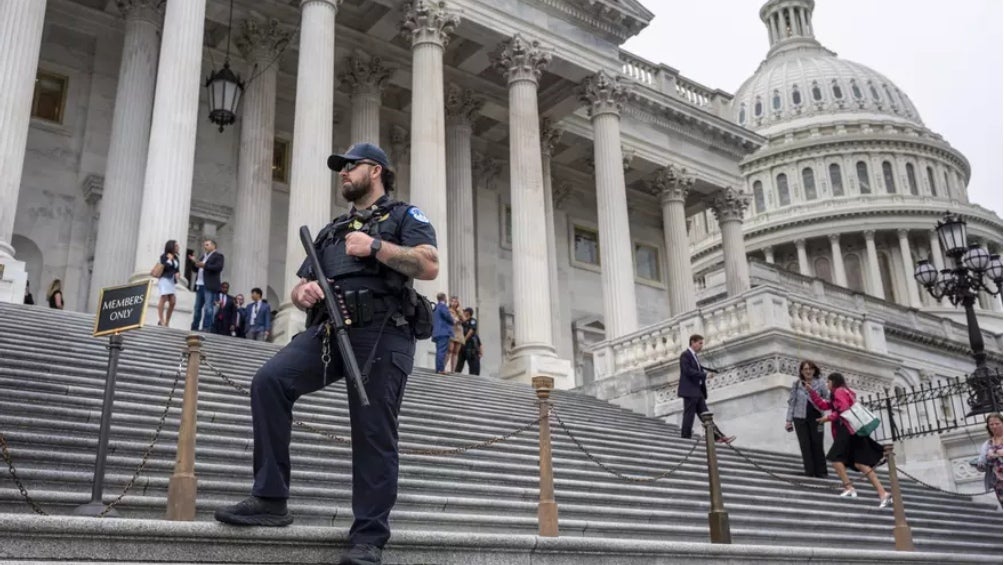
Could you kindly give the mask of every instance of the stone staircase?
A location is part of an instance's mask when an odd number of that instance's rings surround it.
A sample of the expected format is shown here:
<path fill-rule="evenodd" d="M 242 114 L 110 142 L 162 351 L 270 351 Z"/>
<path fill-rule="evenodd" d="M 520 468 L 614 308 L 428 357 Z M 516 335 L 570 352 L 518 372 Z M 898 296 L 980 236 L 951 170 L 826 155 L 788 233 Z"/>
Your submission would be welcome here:
<path fill-rule="evenodd" d="M 409 381 L 401 416 L 401 466 L 399 499 L 391 518 L 394 534 L 386 554 L 388 563 L 539 564 L 730 562 L 854 563 L 880 561 L 922 563 L 1001 562 L 1002 523 L 1000 511 L 903 481 L 904 499 L 917 553 L 894 553 L 892 510 L 879 510 L 870 487 L 862 486 L 858 500 L 837 498 L 834 482 L 801 477 L 798 457 L 762 451 L 747 452 L 761 467 L 819 488 L 798 488 L 770 476 L 728 449 L 718 449 L 725 504 L 730 517 L 733 545 L 708 545 L 708 497 L 704 447 L 678 438 L 678 428 L 576 393 L 555 392 L 555 409 L 585 448 L 617 472 L 636 477 L 652 477 L 688 459 L 669 477 L 650 483 L 621 481 L 591 462 L 552 418 L 555 479 L 561 538 L 537 538 L 537 436 L 535 428 L 491 447 L 448 456 L 408 454 L 408 450 L 464 446 L 504 435 L 536 418 L 535 395 L 530 387 L 486 377 L 439 376 L 417 369 Z M 32 498 L 51 516 L 33 515 L 3 467 L 0 473 L 0 560 L 99 562 L 314 563 L 333 561 L 351 523 L 349 448 L 315 433 L 294 426 L 291 508 L 297 523 L 286 529 L 239 529 L 214 523 L 212 510 L 246 496 L 251 484 L 251 422 L 247 399 L 204 366 L 200 372 L 196 471 L 199 489 L 197 522 L 164 522 L 168 479 L 173 470 L 183 374 L 162 431 L 142 474 L 117 508 L 125 519 L 66 517 L 74 507 L 89 501 L 107 354 L 107 338 L 90 338 L 94 316 L 0 303 L 0 430 L 7 438 L 18 473 Z M 166 328 L 148 327 L 127 333 L 119 366 L 104 493 L 106 503 L 118 495 L 132 476 L 152 438 L 176 375 L 186 333 Z M 209 335 L 203 347 L 209 361 L 244 386 L 278 346 Z M 294 417 L 332 434 L 348 438 L 348 412 L 343 383 L 299 400 Z"/>

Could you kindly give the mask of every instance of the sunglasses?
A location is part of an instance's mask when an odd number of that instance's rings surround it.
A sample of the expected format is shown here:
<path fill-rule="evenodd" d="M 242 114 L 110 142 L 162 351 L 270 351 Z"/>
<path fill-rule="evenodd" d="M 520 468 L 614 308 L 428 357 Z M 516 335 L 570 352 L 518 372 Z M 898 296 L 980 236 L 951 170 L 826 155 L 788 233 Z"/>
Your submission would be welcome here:
<path fill-rule="evenodd" d="M 350 172 L 359 166 L 362 165 L 380 166 L 379 163 L 372 162 L 368 161 L 361 161 L 353 161 L 347 162 L 342 166 L 341 172 Z"/>

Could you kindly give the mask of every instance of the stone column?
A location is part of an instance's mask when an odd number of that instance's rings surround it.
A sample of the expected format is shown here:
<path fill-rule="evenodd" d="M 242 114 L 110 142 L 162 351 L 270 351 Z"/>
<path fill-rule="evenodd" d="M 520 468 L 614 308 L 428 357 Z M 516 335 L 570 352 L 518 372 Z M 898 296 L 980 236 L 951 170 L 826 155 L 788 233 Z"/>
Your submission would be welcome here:
<path fill-rule="evenodd" d="M 749 206 L 750 198 L 749 194 L 727 187 L 716 193 L 711 202 L 711 206 L 720 227 L 725 269 L 727 295 L 731 297 L 750 289 L 750 276 L 742 230 L 742 220 L 745 209 Z"/>
<path fill-rule="evenodd" d="M 24 164 L 32 100 L 40 50 L 46 4 L 45 0 L 4 0 L 0 5 L 0 103 L 0 262 L 6 269 L 0 285 L 0 302 L 23 303 L 26 278 L 25 263 L 14 259 L 15 251 L 11 244 Z M 43 289 L 40 282 L 36 280 L 36 295 Z"/>
<path fill-rule="evenodd" d="M 545 206 L 537 97 L 538 81 L 544 67 L 550 62 L 551 54 L 541 49 L 537 41 L 528 41 L 518 34 L 499 46 L 494 58 L 494 64 L 506 78 L 509 86 L 510 172 L 512 223 L 513 286 L 515 339 L 514 356 L 537 355 L 555 356 L 551 328 L 552 318 L 541 313 L 549 313 L 548 270 L 545 226 L 538 215 Z"/>
<path fill-rule="evenodd" d="M 656 175 L 653 186 L 659 196 L 662 212 L 667 262 L 667 277 L 671 317 L 696 309 L 696 293 L 693 276 L 686 225 L 685 204 L 686 198 L 694 183 L 693 178 L 686 175 L 686 171 L 671 164 L 656 171 Z"/>
<path fill-rule="evenodd" d="M 337 11 L 342 0 L 301 0 L 301 22 L 295 106 L 284 281 L 275 288 L 282 288 L 280 299 L 282 304 L 274 326 L 274 340 L 284 343 L 302 329 L 305 317 L 290 301 L 289 294 L 298 281 L 296 274 L 305 257 L 298 233 L 300 226 L 307 225 L 315 236 L 330 220 L 332 174 L 327 165 L 327 159 L 332 152 L 334 109 L 334 49 Z"/>
<path fill-rule="evenodd" d="M 448 246 L 453 253 L 448 280 L 452 294 L 458 296 L 462 306 L 477 306 L 476 260 L 475 255 L 476 239 L 474 227 L 474 194 L 472 178 L 472 151 L 471 147 L 472 123 L 485 101 L 474 96 L 474 92 L 451 84 L 446 97 L 446 147 L 447 151 L 446 174 L 450 228 Z"/>
<path fill-rule="evenodd" d="M 271 219 L 272 175 L 278 65 L 271 64 L 292 35 L 281 29 L 277 20 L 262 21 L 250 18 L 243 21 L 237 40 L 238 47 L 251 69 L 241 103 L 241 121 L 236 204 L 234 218 L 234 235 L 232 252 L 227 261 L 231 286 L 235 291 L 248 294 L 253 287 L 267 289 Z"/>
<path fill-rule="evenodd" d="M 544 118 L 540 124 L 542 172 L 544 204 L 544 218 L 545 222 L 550 306 L 550 318 L 557 323 L 552 323 L 552 342 L 556 347 L 560 342 L 562 325 L 556 322 L 561 319 L 561 292 L 559 287 L 555 225 L 555 211 L 556 205 L 554 196 L 551 166 L 551 159 L 553 151 L 564 132 L 560 129 L 556 128 L 549 118 Z"/>
<path fill-rule="evenodd" d="M 448 291 L 449 265 L 449 235 L 446 178 L 445 122 L 443 54 L 451 33 L 459 22 L 459 16 L 446 10 L 446 2 L 429 0 L 415 0 L 404 5 L 405 14 L 401 25 L 403 34 L 412 42 L 411 170 L 410 193 L 411 202 L 422 210 L 432 223 L 437 233 L 440 274 L 436 280 L 428 281 L 414 280 L 415 289 L 433 298 L 437 292 Z"/>
<path fill-rule="evenodd" d="M 834 284 L 847 288 L 848 285 L 840 241 L 840 234 L 829 234 L 833 267 Z"/>
<path fill-rule="evenodd" d="M 868 293 L 879 298 L 884 298 L 884 293 L 875 240 L 875 230 L 866 230 L 864 233 L 868 266 Z"/>
<path fill-rule="evenodd" d="M 813 277 L 813 271 L 808 259 L 805 239 L 800 238 L 795 240 L 797 254 L 800 274 L 807 277 Z"/>
<path fill-rule="evenodd" d="M 200 116 L 199 103 L 206 0 L 193 0 L 184 2 L 169 2 L 166 7 L 144 180 L 133 276 L 134 281 L 149 278 L 149 270 L 161 254 L 167 240 L 187 241 L 188 237 L 197 125 Z M 185 309 L 179 308 L 172 319 L 180 326 L 188 324 L 179 313 Z M 178 286 L 179 295 L 185 293 L 184 287 Z"/>
<path fill-rule="evenodd" d="M 763 250 L 765 257 L 765 261 L 770 264 L 774 264 L 775 260 L 774 251 L 772 246 L 766 246 Z"/>
<path fill-rule="evenodd" d="M 906 280 L 906 287 L 908 298 L 906 305 L 915 308 L 920 308 L 921 304 L 918 289 L 918 285 L 914 277 L 914 269 L 912 256 L 908 236 L 908 230 L 904 229 L 898 229 L 897 233 L 899 241 L 900 252 L 902 259 L 904 276 Z"/>
<path fill-rule="evenodd" d="M 125 283 L 133 273 L 133 265 L 122 257 L 135 257 L 140 227 L 140 216 L 157 72 L 160 25 L 163 11 L 159 0 L 132 0 L 117 3 L 125 18 L 125 31 L 102 196 L 99 206 L 99 217 L 91 282 L 86 309 L 91 312 L 97 310 L 97 300 L 101 288 Z M 182 233 L 177 238 L 183 250 L 187 233 Z M 147 261 L 151 267 L 156 259 L 148 257 Z"/>
<path fill-rule="evenodd" d="M 345 60 L 345 70 L 340 76 L 340 80 L 348 84 L 351 89 L 352 116 L 351 121 L 351 143 L 366 142 L 380 145 L 380 115 L 382 90 L 391 73 L 383 64 L 379 57 L 367 57 L 361 54 L 357 54 Z"/>
<path fill-rule="evenodd" d="M 628 93 L 618 78 L 613 78 L 603 70 L 586 78 L 580 86 L 580 100 L 585 103 L 593 126 L 594 142 L 594 154 L 604 307 L 604 320 L 607 340 L 634 332 L 638 327 L 635 295 L 633 253 L 627 207 L 620 128 L 620 111 Z"/>

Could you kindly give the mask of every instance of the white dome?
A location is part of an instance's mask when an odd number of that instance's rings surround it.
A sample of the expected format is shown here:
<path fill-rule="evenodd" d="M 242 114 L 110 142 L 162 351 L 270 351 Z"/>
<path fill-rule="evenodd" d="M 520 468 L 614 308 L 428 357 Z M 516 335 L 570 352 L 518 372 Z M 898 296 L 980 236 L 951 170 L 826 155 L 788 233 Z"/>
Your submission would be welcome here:
<path fill-rule="evenodd" d="M 843 121 L 877 120 L 923 127 L 923 123 L 914 105 L 902 91 L 886 77 L 864 65 L 838 58 L 835 53 L 826 49 L 815 39 L 812 24 L 813 0 L 769 0 L 761 9 L 760 16 L 767 27 L 771 48 L 755 73 L 740 86 L 732 102 L 733 119 L 741 125 L 769 137 L 788 130 L 806 128 Z"/>
<path fill-rule="evenodd" d="M 870 114 L 923 126 L 915 107 L 908 97 L 886 77 L 864 65 L 839 58 L 825 48 L 809 46 L 774 54 L 762 63 L 756 73 L 742 84 L 733 100 L 733 116 L 737 123 L 760 133 L 772 133 L 793 126 L 811 126 L 813 122 L 833 122 L 839 116 L 854 120 L 860 120 Z"/>

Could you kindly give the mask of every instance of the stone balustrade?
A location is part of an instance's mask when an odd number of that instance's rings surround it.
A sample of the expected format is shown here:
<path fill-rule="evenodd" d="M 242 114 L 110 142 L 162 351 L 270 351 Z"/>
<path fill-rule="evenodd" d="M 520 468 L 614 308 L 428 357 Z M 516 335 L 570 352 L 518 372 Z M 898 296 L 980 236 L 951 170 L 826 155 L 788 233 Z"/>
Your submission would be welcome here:
<path fill-rule="evenodd" d="M 791 298 L 788 304 L 788 308 L 792 329 L 796 333 L 814 337 L 822 340 L 852 347 L 865 348 L 865 341 L 861 316 L 846 313 L 832 306 L 824 307 L 819 304 L 797 298 Z"/>
<path fill-rule="evenodd" d="M 638 84 L 655 90 L 663 94 L 683 100 L 692 105 L 720 117 L 727 118 L 729 103 L 732 97 L 728 92 L 712 89 L 680 75 L 678 71 L 666 65 L 653 63 L 626 51 L 621 50 L 619 56 L 621 67 L 621 74 Z"/>

